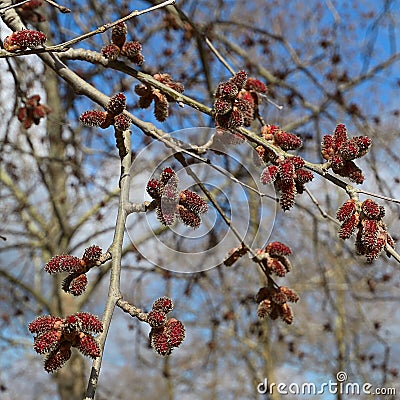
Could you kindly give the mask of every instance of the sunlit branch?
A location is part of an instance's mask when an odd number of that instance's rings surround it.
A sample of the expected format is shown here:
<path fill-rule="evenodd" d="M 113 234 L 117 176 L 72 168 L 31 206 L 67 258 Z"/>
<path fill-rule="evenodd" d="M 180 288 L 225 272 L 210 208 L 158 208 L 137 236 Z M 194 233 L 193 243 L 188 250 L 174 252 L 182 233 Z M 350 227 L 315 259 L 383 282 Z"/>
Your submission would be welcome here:
<path fill-rule="evenodd" d="M 85 399 L 94 399 L 101 367 L 104 348 L 115 306 L 118 300 L 122 297 L 120 289 L 120 282 L 121 262 L 123 241 L 127 214 L 123 205 L 129 202 L 130 178 L 131 154 L 129 151 L 121 161 L 120 193 L 118 211 L 113 240 L 107 252 L 111 254 L 112 260 L 110 278 L 109 290 L 102 320 L 104 330 L 98 337 L 99 344 L 101 351 L 101 355 L 94 360 L 92 368 L 91 375 L 89 380 Z M 130 150 L 131 144 L 130 131 L 123 132 L 124 146 Z"/>
<path fill-rule="evenodd" d="M 20 2 L 15 4 L 12 4 L 8 6 L 1 8 L 0 9 L 0 14 L 1 16 L 4 15 L 5 12 L 13 8 L 16 8 L 26 3 L 31 0 L 24 0 Z"/>
<path fill-rule="evenodd" d="M 64 6 L 58 4 L 52 0 L 45 0 L 47 3 L 53 6 L 58 9 L 61 13 L 70 13 L 71 11 L 70 9 Z"/>

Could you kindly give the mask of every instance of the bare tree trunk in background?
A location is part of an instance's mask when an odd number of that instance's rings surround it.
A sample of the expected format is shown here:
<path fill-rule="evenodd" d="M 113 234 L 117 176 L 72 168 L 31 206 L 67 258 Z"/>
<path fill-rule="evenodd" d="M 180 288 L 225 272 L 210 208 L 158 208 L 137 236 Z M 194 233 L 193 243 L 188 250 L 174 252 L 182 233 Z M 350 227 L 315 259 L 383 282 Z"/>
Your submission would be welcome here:
<path fill-rule="evenodd" d="M 60 400 L 80 400 L 84 397 L 85 387 L 87 381 L 84 373 L 85 367 L 87 370 L 87 366 L 82 356 L 76 351 L 74 351 L 68 363 L 68 368 L 64 368 L 59 371 L 55 376 L 57 383 L 59 393 L 60 397 Z"/>
<path fill-rule="evenodd" d="M 346 339 L 345 334 L 346 332 L 345 327 L 346 321 L 345 298 L 345 292 L 343 288 L 345 285 L 345 280 L 343 270 L 342 268 L 338 268 L 334 270 L 334 279 L 338 289 L 336 292 L 336 302 L 335 306 L 337 313 L 335 320 L 334 332 L 336 344 L 337 352 L 337 369 L 336 373 L 340 371 L 345 371 L 346 361 Z M 343 398 L 342 393 L 338 390 L 336 398 L 338 400 L 342 400 Z M 340 254 L 340 249 L 338 248 L 336 253 Z"/>
<path fill-rule="evenodd" d="M 60 95 L 57 75 L 46 66 L 46 78 L 43 85 L 47 95 L 47 103 L 52 107 L 52 112 L 47 120 L 47 135 L 49 146 L 48 178 L 46 183 L 51 200 L 52 210 L 51 232 L 49 236 L 54 242 L 50 243 L 53 254 L 61 254 L 68 250 L 71 238 L 70 226 L 68 216 L 71 206 L 68 198 L 67 175 L 63 163 L 55 160 L 66 158 L 66 144 L 62 136 L 63 123 L 66 118 Z M 87 366 L 81 354 L 74 350 L 66 368 L 61 369 L 54 377 L 56 381 L 61 400 L 81 400 L 84 394 L 87 377 L 85 373 Z M 75 298 L 65 293 L 60 290 L 62 277 L 56 277 L 53 289 L 53 302 L 59 315 L 64 316 L 73 314 L 78 311 L 77 302 Z"/>
<path fill-rule="evenodd" d="M 263 334 L 260 339 L 262 348 L 262 354 L 264 359 L 263 378 L 267 378 L 268 384 L 272 382 L 277 382 L 277 378 L 275 373 L 276 369 L 275 357 L 274 352 L 271 345 L 271 341 L 270 334 L 271 330 L 270 321 L 266 321 L 268 322 L 263 326 Z M 275 389 L 272 393 L 268 393 L 268 398 L 271 400 L 278 400 L 281 398 Z"/>
<path fill-rule="evenodd" d="M 266 321 L 262 326 L 262 334 L 258 339 L 263 361 L 262 379 L 267 378 L 267 383 L 277 382 L 277 378 L 275 374 L 276 365 L 274 352 L 271 345 L 271 326 L 270 321 Z M 249 196 L 250 220 L 252 222 L 250 229 L 254 235 L 255 235 L 260 228 L 260 208 L 256 206 L 259 201 L 258 197 L 254 192 L 250 192 Z M 279 394 L 274 390 L 271 394 L 267 391 L 266 397 L 271 400 L 279 400 Z M 264 278 L 260 272 L 260 282 L 262 282 Z M 257 388 L 258 383 L 253 387 Z"/>

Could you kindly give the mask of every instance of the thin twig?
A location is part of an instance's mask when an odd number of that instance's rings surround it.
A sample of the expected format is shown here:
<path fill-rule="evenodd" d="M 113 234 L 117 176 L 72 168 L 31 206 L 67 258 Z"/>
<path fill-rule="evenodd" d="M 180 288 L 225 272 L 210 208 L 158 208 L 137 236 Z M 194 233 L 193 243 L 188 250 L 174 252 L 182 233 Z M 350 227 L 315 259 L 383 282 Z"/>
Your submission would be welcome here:
<path fill-rule="evenodd" d="M 137 213 L 151 211 L 149 210 L 155 209 L 156 206 L 155 201 L 149 202 L 151 201 L 146 201 L 142 203 L 130 203 L 124 204 L 125 211 L 129 214 L 133 213 Z"/>
<path fill-rule="evenodd" d="M 2 16 L 7 10 L 18 7 L 26 3 L 31 0 L 24 0 L 18 3 L 8 6 L 1 9 L 0 10 L 0 15 Z"/>
<path fill-rule="evenodd" d="M 390 202 L 394 202 L 395 203 L 400 204 L 400 199 L 397 199 L 389 197 L 375 193 L 367 191 L 363 189 L 358 188 L 356 189 L 358 193 L 366 194 L 367 195 L 385 200 Z"/>
<path fill-rule="evenodd" d="M 69 13 L 72 11 L 69 8 L 62 6 L 51 0 L 44 0 L 48 3 L 56 8 L 62 13 Z"/>
<path fill-rule="evenodd" d="M 108 261 L 112 259 L 112 254 L 108 251 L 107 251 L 100 256 L 99 260 L 97 260 L 95 264 L 96 266 L 100 266 L 102 265 Z"/>
<path fill-rule="evenodd" d="M 93 36 L 104 32 L 121 23 L 136 17 L 156 10 L 167 6 L 175 4 L 175 0 L 168 0 L 164 2 L 146 9 L 140 11 L 136 10 L 132 12 L 128 15 L 114 22 L 105 24 L 92 31 L 70 40 L 60 44 L 53 46 L 46 47 L 47 51 L 60 51 L 67 49 L 72 45 Z"/>
<path fill-rule="evenodd" d="M 177 154 L 175 154 L 175 158 L 185 167 L 185 171 L 192 177 L 205 195 L 213 205 L 226 224 L 231 230 L 234 235 L 238 240 L 250 253 L 254 257 L 256 256 L 256 252 L 250 246 L 245 243 L 242 237 L 230 219 L 225 213 L 210 191 L 206 188 L 197 175 L 190 167 L 183 156 L 181 152 Z"/>
<path fill-rule="evenodd" d="M 326 212 L 321 206 L 318 201 L 312 193 L 307 187 L 305 187 L 305 191 L 308 195 L 312 201 L 316 206 L 320 212 L 322 217 L 326 219 L 328 219 L 338 225 L 340 225 L 339 221 L 335 220 L 337 219 L 333 217 L 327 213 Z"/>
<path fill-rule="evenodd" d="M 335 24 L 337 24 L 339 23 L 341 18 L 340 15 L 335 7 L 331 1 L 332 0 L 325 0 L 325 2 L 327 6 L 331 12 L 334 18 Z"/>
<path fill-rule="evenodd" d="M 210 167 L 211 167 L 219 172 L 225 176 L 232 181 L 242 186 L 255 193 L 261 197 L 266 197 L 277 202 L 280 200 L 274 196 L 264 193 L 243 182 L 238 179 L 232 174 L 223 168 L 218 166 L 211 163 L 209 163 Z"/>
<path fill-rule="evenodd" d="M 205 37 L 205 42 L 209 48 L 212 52 L 223 65 L 229 70 L 232 75 L 235 75 L 235 71 L 229 64 L 226 60 L 221 54 L 215 47 L 212 43 L 208 37 Z"/>
<path fill-rule="evenodd" d="M 259 95 L 263 98 L 265 98 L 268 103 L 269 103 L 278 109 L 281 110 L 285 107 L 282 105 L 277 104 L 277 103 L 268 97 L 267 95 L 260 93 Z"/>
<path fill-rule="evenodd" d="M 142 312 L 142 310 L 133 305 L 132 305 L 127 301 L 120 298 L 117 302 L 116 304 L 119 308 L 133 317 L 137 318 L 141 321 L 146 322 L 147 320 L 147 313 Z"/>
<path fill-rule="evenodd" d="M 387 252 L 388 253 L 398 262 L 400 263 L 400 254 L 395 251 L 395 249 L 388 244 L 386 244 L 385 248 Z"/>
<path fill-rule="evenodd" d="M 193 23 L 193 21 L 176 5 L 174 8 L 180 19 L 186 23 L 190 25 L 196 35 L 199 40 L 204 40 L 206 44 L 210 50 L 217 58 L 227 69 L 234 76 L 235 71 L 228 62 L 215 47 L 205 33 L 205 32 L 201 31 L 197 25 Z"/>

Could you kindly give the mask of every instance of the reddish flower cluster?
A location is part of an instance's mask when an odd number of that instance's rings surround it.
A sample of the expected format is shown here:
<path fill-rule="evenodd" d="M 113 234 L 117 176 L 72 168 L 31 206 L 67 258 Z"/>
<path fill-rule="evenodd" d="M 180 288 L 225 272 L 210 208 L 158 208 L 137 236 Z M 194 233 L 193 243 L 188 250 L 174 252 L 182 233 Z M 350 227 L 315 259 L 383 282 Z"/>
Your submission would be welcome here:
<path fill-rule="evenodd" d="M 103 47 L 101 51 L 104 57 L 110 60 L 116 60 L 120 54 L 121 55 L 127 57 L 129 60 L 138 65 L 142 65 L 144 61 L 144 57 L 141 53 L 142 49 L 142 44 L 138 41 L 126 41 L 127 28 L 126 23 L 122 22 L 115 25 L 112 29 L 112 39 L 111 43 Z"/>
<path fill-rule="evenodd" d="M 274 183 L 275 189 L 281 193 L 280 202 L 281 208 L 285 211 L 289 210 L 294 204 L 296 194 L 301 194 L 304 190 L 304 185 L 312 180 L 313 176 L 312 172 L 303 168 L 305 164 L 304 160 L 298 156 L 288 157 L 280 156 L 276 156 L 274 152 L 263 146 L 258 146 L 256 150 L 260 159 L 269 165 L 265 168 L 261 175 L 261 182 L 264 184 Z M 261 130 L 261 136 L 267 141 L 285 151 L 299 149 L 302 145 L 302 141 L 298 136 L 281 130 L 278 126 L 272 125 L 264 125 Z"/>
<path fill-rule="evenodd" d="M 338 124 L 333 135 L 326 135 L 323 137 L 322 148 L 322 155 L 332 169 L 334 173 L 344 177 L 348 177 L 352 181 L 359 184 L 363 183 L 364 179 L 361 169 L 356 166 L 353 160 L 361 157 L 367 153 L 371 145 L 371 139 L 366 136 L 359 136 L 349 139 L 347 135 L 347 130 L 344 124 Z"/>
<path fill-rule="evenodd" d="M 242 126 L 250 126 L 251 122 L 256 118 L 258 110 L 259 98 L 259 93 L 264 93 L 268 90 L 263 83 L 256 79 L 248 77 L 246 71 L 240 71 L 226 82 L 221 82 L 216 89 L 214 106 L 216 126 L 225 129 L 236 128 Z"/>
<path fill-rule="evenodd" d="M 269 285 L 260 289 L 255 299 L 258 304 L 258 314 L 259 318 L 263 319 L 267 316 L 274 320 L 279 317 L 288 324 L 293 323 L 293 313 L 291 307 L 286 303 L 291 302 L 296 302 L 300 299 L 296 292 L 284 286 L 278 287 L 269 277 Z M 253 260 L 261 264 L 265 274 L 270 277 L 271 273 L 283 278 L 291 269 L 291 264 L 288 257 L 291 253 L 290 248 L 281 242 L 271 242 L 263 249 L 258 250 Z"/>
<path fill-rule="evenodd" d="M 174 98 L 168 94 L 164 94 L 160 89 L 155 88 L 148 84 L 140 84 L 135 86 L 135 91 L 140 97 L 138 104 L 141 109 L 149 108 L 152 102 L 154 101 L 154 114 L 157 120 L 163 123 L 167 118 L 169 114 L 169 110 L 168 103 L 175 102 Z M 181 82 L 176 82 L 172 80 L 170 74 L 154 74 L 153 78 L 172 89 L 180 93 L 184 93 L 184 87 Z"/>
<path fill-rule="evenodd" d="M 296 193 L 301 194 L 304 190 L 304 185 L 312 180 L 313 176 L 312 172 L 302 168 L 305 164 L 304 160 L 299 156 L 295 156 L 286 158 L 283 156 L 275 157 L 272 153 L 268 153 L 271 164 L 265 168 L 261 175 L 261 183 L 266 184 L 273 183 L 277 191 L 281 192 L 280 200 L 279 202 L 282 210 L 287 211 L 294 205 Z"/>
<path fill-rule="evenodd" d="M 39 8 L 43 3 L 44 2 L 41 0 L 31 0 L 16 8 L 16 9 L 18 13 L 25 21 L 36 22 L 43 22 L 46 20 L 45 16 L 40 13 L 35 9 Z"/>
<path fill-rule="evenodd" d="M 394 240 L 388 232 L 385 224 L 382 220 L 385 214 L 384 208 L 369 198 L 362 203 L 353 199 L 350 199 L 341 206 L 337 212 L 337 218 L 342 224 L 339 233 L 339 237 L 343 239 L 348 239 L 357 230 L 356 242 L 355 242 L 357 253 L 366 256 L 368 262 L 371 262 L 379 257 L 387 244 L 394 248 L 395 245 Z"/>
<path fill-rule="evenodd" d="M 294 318 L 292 310 L 288 302 L 296 302 L 300 299 L 296 292 L 289 288 L 284 286 L 276 288 L 274 287 L 264 287 L 260 289 L 256 296 L 256 302 L 259 304 L 257 313 L 259 318 L 262 319 L 266 318 L 267 316 L 273 320 L 277 319 L 279 317 L 288 324 L 292 323 Z"/>
<path fill-rule="evenodd" d="M 63 366 L 66 361 L 71 357 L 71 347 L 77 348 L 81 353 L 94 359 L 100 356 L 100 348 L 93 335 L 103 331 L 103 326 L 101 321 L 95 316 L 86 312 L 79 312 L 64 319 L 53 316 L 40 316 L 30 323 L 28 327 L 31 333 L 36 335 L 34 339 L 34 349 L 37 353 L 42 354 L 48 353 L 45 360 L 44 367 L 47 372 L 54 372 Z"/>
<path fill-rule="evenodd" d="M 197 194 L 189 190 L 178 191 L 178 178 L 175 172 L 169 166 L 161 172 L 159 180 L 153 179 L 149 180 L 146 189 L 148 193 L 157 203 L 156 209 L 157 217 L 163 225 L 169 226 L 173 224 L 176 217 L 179 217 L 183 223 L 193 228 L 199 228 L 201 221 L 200 214 L 206 213 L 208 209 L 207 203 Z"/>
<path fill-rule="evenodd" d="M 123 131 L 128 130 L 131 124 L 130 118 L 123 114 L 123 113 L 126 108 L 126 96 L 122 93 L 118 93 L 110 98 L 108 105 L 107 103 L 106 111 L 94 110 L 90 110 L 85 112 L 81 114 L 79 119 L 83 125 L 90 126 L 97 126 L 104 129 L 114 124 L 114 128 L 118 131 Z"/>
<path fill-rule="evenodd" d="M 163 297 L 156 300 L 153 304 L 152 309 L 147 315 L 147 321 L 152 328 L 149 335 L 150 343 L 153 349 L 159 354 L 163 356 L 168 355 L 172 352 L 173 348 L 178 347 L 183 341 L 185 337 L 185 329 L 183 325 L 180 321 L 173 318 L 169 319 L 168 320 L 167 315 L 173 308 L 173 304 L 171 299 L 167 297 Z"/>
<path fill-rule="evenodd" d="M 252 107 L 250 112 L 244 119 L 244 126 L 250 126 L 252 120 L 256 119 L 258 115 L 258 107 L 261 102 L 261 95 L 266 94 L 268 90 L 265 84 L 256 78 L 248 77 L 248 78 L 244 87 L 244 90 L 240 91 L 238 98 L 248 101 Z"/>
<path fill-rule="evenodd" d="M 273 125 L 264 125 L 261 130 L 261 136 L 267 141 L 280 148 L 285 151 L 290 150 L 294 150 L 299 149 L 302 145 L 302 140 L 297 136 L 291 133 L 280 130 L 279 126 Z M 260 145 L 257 149 L 260 153 L 262 157 L 264 148 Z"/>
<path fill-rule="evenodd" d="M 23 123 L 24 128 L 27 129 L 31 127 L 33 123 L 37 125 L 40 123 L 40 119 L 45 117 L 49 113 L 51 112 L 51 109 L 47 106 L 43 104 L 40 104 L 40 95 L 33 95 L 26 100 L 24 107 L 19 108 L 18 113 L 18 120 Z"/>
<path fill-rule="evenodd" d="M 86 288 L 88 282 L 86 274 L 90 269 L 97 265 L 102 254 L 102 249 L 97 246 L 92 246 L 85 249 L 84 256 L 80 258 L 65 254 L 56 256 L 54 257 L 46 264 L 45 269 L 49 274 L 64 272 L 68 272 L 69 274 L 63 281 L 62 288 L 65 292 L 70 293 L 75 296 L 81 295 Z"/>
<path fill-rule="evenodd" d="M 256 255 L 255 260 L 260 261 L 268 274 L 275 274 L 280 277 L 286 276 L 284 275 L 291 270 L 291 264 L 287 256 L 291 255 L 291 251 L 289 247 L 280 242 L 271 242 L 263 249 L 258 250 Z"/>
<path fill-rule="evenodd" d="M 8 51 L 13 52 L 20 50 L 25 50 L 28 48 L 35 48 L 44 45 L 46 40 L 46 36 L 43 32 L 31 30 L 22 30 L 20 31 L 14 32 L 10 35 L 5 38 L 3 43 L 4 49 Z"/>

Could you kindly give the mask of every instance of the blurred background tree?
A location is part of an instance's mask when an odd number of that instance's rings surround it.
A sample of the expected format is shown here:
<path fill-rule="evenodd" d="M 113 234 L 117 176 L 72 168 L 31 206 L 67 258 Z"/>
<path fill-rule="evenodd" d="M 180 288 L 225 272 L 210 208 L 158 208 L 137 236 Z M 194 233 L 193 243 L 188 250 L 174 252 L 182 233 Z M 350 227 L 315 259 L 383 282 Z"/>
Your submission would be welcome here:
<path fill-rule="evenodd" d="M 125 299 L 148 310 L 156 296 L 168 295 L 175 300 L 175 312 L 185 324 L 188 336 L 181 348 L 164 360 L 148 348 L 148 327 L 116 310 L 107 342 L 97 399 L 114 399 L 257 398 L 257 385 L 267 377 L 269 382 L 326 382 L 342 370 L 348 373 L 351 382 L 370 382 L 375 386 L 396 386 L 398 380 L 399 334 L 395 328 L 399 321 L 400 280 L 396 261 L 383 256 L 370 265 L 356 255 L 351 241 L 337 239 L 337 226 L 320 212 L 317 205 L 332 217 L 347 198 L 345 192 L 317 176 L 309 186 L 314 202 L 305 194 L 296 198 L 296 206 L 288 213 L 277 210 L 270 239 L 282 241 L 291 247 L 293 270 L 284 281 L 302 297 L 294 307 L 295 319 L 290 327 L 279 321 L 259 321 L 254 296 L 263 284 L 263 277 L 245 256 L 230 269 L 221 265 L 203 272 L 201 261 L 195 258 L 188 274 L 163 269 L 167 257 L 159 243 L 180 246 L 175 234 L 157 224 L 155 236 L 137 230 L 155 215 L 131 214 L 127 228 L 132 240 L 126 239 L 123 261 L 122 286 Z M 128 110 L 144 121 L 148 121 L 186 142 L 201 145 L 208 141 L 214 124 L 210 116 L 190 107 L 171 104 L 169 118 L 163 123 L 156 121 L 152 109 L 140 109 L 134 87 L 139 83 L 130 67 L 148 74 L 167 73 L 186 87 L 184 94 L 211 108 L 216 86 L 232 75 L 210 49 L 210 42 L 235 71 L 243 69 L 268 85 L 268 98 L 284 108 L 276 107 L 264 100 L 259 113 L 267 123 L 277 125 L 302 137 L 303 145 L 298 154 L 312 162 L 321 163 L 320 146 L 323 135 L 333 131 L 337 123 L 345 123 L 352 135 L 369 135 L 374 143 L 369 155 L 359 162 L 366 177 L 363 189 L 393 198 L 399 198 L 399 50 L 399 1 L 327 1 L 185 1 L 127 21 L 129 39 L 141 41 L 145 63 L 139 67 L 124 59 L 114 67 L 78 59 L 75 51 L 57 53 L 70 69 L 109 96 L 122 91 L 127 97 Z M 94 103 L 76 93 L 35 55 L 1 58 L 0 194 L 1 226 L 0 298 L 1 302 L 0 339 L 0 392 L 3 399 L 82 399 L 90 367 L 77 353 L 58 373 L 48 376 L 43 370 L 40 357 L 32 351 L 27 325 L 36 315 L 52 313 L 64 316 L 83 309 L 101 315 L 108 287 L 108 264 L 91 273 L 88 293 L 77 299 L 60 291 L 61 278 L 49 277 L 42 268 L 53 255 L 65 253 L 80 256 L 87 245 L 96 244 L 106 250 L 111 242 L 117 212 L 119 160 L 112 129 L 84 128 L 79 123 L 79 115 Z M 26 24 L 47 34 L 49 43 L 59 44 L 129 14 L 134 9 L 142 9 L 160 2 L 154 1 L 81 0 L 63 3 L 73 12 L 64 15 L 46 1 L 32 14 L 21 14 Z M 147 177 L 167 162 L 178 167 L 163 145 L 147 148 L 152 140 L 132 125 L 133 156 L 141 160 L 132 171 L 132 199 L 143 202 Z M 250 204 L 248 231 L 257 230 L 262 206 L 275 211 L 274 201 L 262 205 L 257 196 L 239 197 L 231 180 L 213 181 L 221 190 L 217 198 L 229 215 Z M 26 100 L 37 93 L 50 110 L 38 125 L 24 126 L 17 117 Z M 234 173 L 241 174 L 241 165 L 246 165 L 247 147 L 235 146 L 236 165 L 228 155 L 215 156 L 215 162 Z M 73 45 L 74 49 L 99 51 L 112 39 L 110 30 Z M 399 207 L 395 202 L 379 201 L 386 209 L 385 221 L 395 240 L 399 231 Z M 201 241 L 211 251 L 226 232 L 218 222 Z M 2 41 L 11 31 L 2 23 Z M 242 173 L 239 179 L 251 184 L 251 176 Z M 216 251 L 215 257 L 221 263 L 226 254 Z M 272 225 L 273 214 L 266 213 L 265 222 Z M 156 260 L 146 260 L 147 252 L 156 253 Z M 251 128 L 258 133 L 260 126 L 256 120 Z M 196 132 L 185 128 L 210 127 Z"/>

